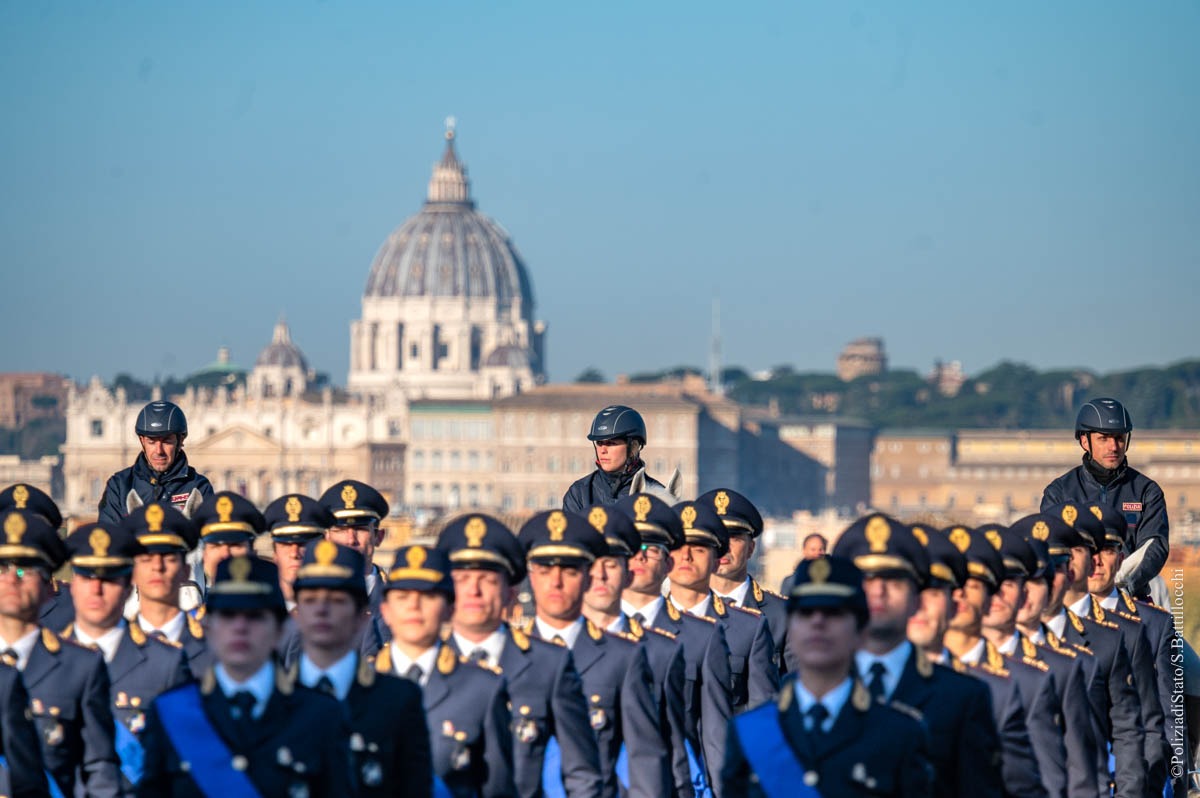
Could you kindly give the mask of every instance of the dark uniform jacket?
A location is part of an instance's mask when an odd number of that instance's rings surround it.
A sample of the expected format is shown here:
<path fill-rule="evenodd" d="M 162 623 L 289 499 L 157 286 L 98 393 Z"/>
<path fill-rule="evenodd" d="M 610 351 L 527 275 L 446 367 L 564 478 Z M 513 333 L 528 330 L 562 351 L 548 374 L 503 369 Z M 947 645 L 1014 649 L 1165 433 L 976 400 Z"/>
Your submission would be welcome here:
<path fill-rule="evenodd" d="M 429 798 L 432 790 L 432 765 L 430 744 L 420 688 L 411 681 L 376 672 L 373 663 L 360 657 L 355 680 L 342 703 L 349 725 L 349 743 L 351 764 L 362 798 Z"/>
<path fill-rule="evenodd" d="M 643 644 L 653 678 L 659 713 L 659 730 L 663 744 L 667 747 L 668 761 L 673 783 L 667 794 L 679 798 L 691 798 L 694 794 L 685 742 L 687 738 L 687 723 L 685 705 L 686 668 L 683 648 L 672 634 L 656 629 L 643 627 L 639 622 L 623 617 L 630 635 Z"/>
<path fill-rule="evenodd" d="M 294 795 L 324 796 L 357 795 L 352 779 L 347 742 L 350 736 L 341 707 L 335 699 L 295 683 L 289 675 L 277 668 L 275 687 L 260 718 L 239 722 L 233 719 L 230 702 L 218 685 L 212 669 L 206 673 L 199 688 L 204 715 L 232 755 L 231 766 L 242 768 L 263 798 L 289 798 Z M 147 713 L 146 729 L 141 740 L 145 751 L 144 776 L 137 786 L 136 795 L 146 798 L 173 796 L 181 798 L 207 798 L 193 780 L 187 751 L 176 751 L 159 714 L 162 695 Z M 197 688 L 191 684 L 175 690 Z"/>
<path fill-rule="evenodd" d="M 1105 503 L 1126 517 L 1130 530 L 1129 539 L 1132 552 L 1149 542 L 1150 546 L 1140 564 L 1130 576 L 1130 585 L 1134 595 L 1144 595 L 1150 580 L 1159 573 L 1166 561 L 1169 551 L 1169 525 L 1163 492 L 1157 483 L 1127 465 L 1122 466 L 1120 475 L 1106 486 L 1100 484 L 1082 463 L 1056 479 L 1045 487 L 1041 505 L 1042 510 L 1068 501 Z"/>
<path fill-rule="evenodd" d="M 1062 697 L 1056 678 L 1045 663 L 1032 659 L 1028 661 L 1018 658 L 1005 658 L 991 642 L 985 642 L 986 660 L 995 670 L 1007 672 L 1018 687 L 1024 709 L 1025 723 L 1045 794 L 1053 798 L 1064 798 L 1067 788 L 1066 747 L 1061 720 Z"/>
<path fill-rule="evenodd" d="M 0 767 L 0 794 L 17 798 L 42 798 L 49 795 L 47 781 L 38 744 L 38 730 L 28 716 L 29 700 L 19 672 L 14 666 L 0 663 L 0 755 L 5 758 L 7 767 Z"/>
<path fill-rule="evenodd" d="M 786 648 L 787 622 L 786 600 L 780 595 L 763 588 L 755 579 L 751 578 L 744 602 L 741 606 L 761 612 L 767 621 L 775 651 L 775 661 L 781 677 L 788 672 L 794 672 L 796 667 L 792 653 Z"/>
<path fill-rule="evenodd" d="M 111 661 L 107 665 L 114 718 L 135 735 L 140 735 L 145 728 L 145 714 L 154 699 L 161 693 L 192 680 L 185 653 L 182 648 L 147 636 L 136 622 L 128 625 Z M 73 625 L 63 630 L 62 638 L 78 642 Z"/>
<path fill-rule="evenodd" d="M 1025 634 L 1018 633 L 1017 651 L 1011 657 L 1006 655 L 1006 661 L 1017 659 L 1028 664 L 1042 663 L 1052 672 L 1059 687 L 1061 716 L 1065 753 L 1065 794 L 1070 798 L 1089 798 L 1100 793 L 1096 770 L 1092 765 L 1101 750 L 1105 749 L 1105 742 L 1098 739 L 1087 694 L 1086 673 L 1078 652 L 1072 649 L 1035 645 Z"/>
<path fill-rule="evenodd" d="M 1146 794 L 1146 777 L 1143 753 L 1141 710 L 1128 656 L 1118 628 L 1111 624 L 1090 618 L 1084 620 L 1068 609 L 1063 641 L 1093 654 L 1083 659 L 1088 670 L 1088 696 L 1099 731 L 1099 736 L 1111 743 L 1116 763 L 1116 795 L 1121 798 Z M 1098 778 L 1102 787 L 1109 781 L 1106 757 L 1098 762 Z"/>
<path fill-rule="evenodd" d="M 509 699 L 504 679 L 496 670 L 469 662 L 455 653 L 454 647 L 442 643 L 437 657 L 436 665 L 423 689 L 423 701 L 429 733 L 433 773 L 438 776 L 454 798 L 508 798 L 516 795 L 512 767 L 512 739 L 508 705 Z M 374 663 L 381 673 L 393 673 L 391 650 L 390 646 L 381 649 Z"/>
<path fill-rule="evenodd" d="M 165 474 L 159 475 L 151 469 L 143 454 L 139 454 L 133 465 L 114 474 L 109 479 L 99 506 L 99 522 L 118 523 L 128 515 L 128 496 L 131 491 L 135 492 L 143 504 L 161 501 L 169 502 L 181 511 L 193 490 L 197 490 L 206 499 L 213 495 L 213 489 L 207 478 L 197 472 L 189 465 L 185 454 L 181 450 L 175 462 Z"/>
<path fill-rule="evenodd" d="M 664 599 L 663 605 L 654 618 L 654 628 L 673 634 L 683 648 L 685 664 L 685 680 L 684 689 L 686 738 L 696 756 L 702 760 L 707 772 L 709 783 L 719 797 L 722 793 L 719 781 L 721 764 L 725 757 L 728 722 L 732 715 L 732 676 L 730 668 L 730 653 L 724 630 L 714 619 L 694 616 L 680 611 L 668 599 Z"/>
<path fill-rule="evenodd" d="M 188 660 L 188 666 L 193 676 L 199 677 L 215 664 L 215 657 L 207 644 L 202 620 L 206 611 L 205 606 L 186 614 L 185 624 L 179 642 L 183 649 Z"/>
<path fill-rule="evenodd" d="M 73 602 L 67 584 L 56 579 L 51 579 L 51 592 L 42 605 L 39 617 L 38 624 L 46 628 L 55 629 L 62 629 L 74 621 L 75 612 Z"/>
<path fill-rule="evenodd" d="M 572 653 L 587 701 L 589 723 L 598 743 L 603 797 L 616 798 L 619 793 L 616 765 L 623 744 L 628 758 L 629 796 L 639 798 L 658 798 L 669 792 L 672 780 L 658 725 L 658 704 L 655 698 L 653 678 L 644 650 L 634 639 L 605 632 L 590 621 L 584 620 L 584 630 L 577 636 Z"/>
<path fill-rule="evenodd" d="M 74 795 L 77 786 L 89 796 L 116 796 L 122 794 L 118 760 L 114 745 L 114 722 L 111 707 L 108 672 L 101 654 L 65 640 L 44 627 L 21 674 L 29 695 L 30 709 L 38 729 L 44 765 L 65 796 Z"/>
<path fill-rule="evenodd" d="M 1047 794 L 1041 775 L 1026 721 L 1026 712 L 1019 685 L 1009 671 L 984 664 L 980 666 L 966 666 L 956 662 L 954 667 L 982 682 L 990 692 L 993 716 L 1000 740 L 1000 749 L 994 753 L 999 758 L 1002 783 L 1001 794 L 1008 798 L 1045 798 Z"/>
<path fill-rule="evenodd" d="M 826 798 L 854 798 L 858 796 L 893 796 L 907 798 L 928 798 L 932 795 L 931 770 L 927 756 L 927 738 L 918 713 L 911 709 L 872 701 L 865 688 L 858 683 L 828 732 L 806 730 L 794 693 L 794 682 L 788 679 L 780 693 L 777 702 L 765 704 L 748 711 L 776 716 L 789 749 L 803 772 L 802 781 Z M 730 723 L 728 752 L 722 771 L 723 793 L 730 797 L 767 798 L 745 752 L 763 741 L 741 739 L 736 721 Z"/>
<path fill-rule="evenodd" d="M 774 698 L 777 694 L 780 682 L 778 670 L 775 664 L 775 648 L 766 618 L 758 611 L 735 606 L 730 608 L 714 593 L 710 593 L 711 600 L 706 614 L 724 628 L 730 651 L 733 692 L 732 699 L 734 712 L 745 706 L 761 704 Z"/>
<path fill-rule="evenodd" d="M 505 680 L 512 709 L 514 771 L 517 793 L 523 798 L 537 798 L 543 794 L 543 768 L 547 744 L 553 736 L 560 750 L 562 781 L 571 798 L 597 798 L 602 794 L 598 745 L 591 731 L 583 688 L 570 650 L 532 637 L 511 625 L 498 663 Z M 453 637 L 448 642 L 461 655 L 470 654 L 458 650 Z"/>
<path fill-rule="evenodd" d="M 563 499 L 563 509 L 570 512 L 580 513 L 591 506 L 608 506 L 616 504 L 621 497 L 629 495 L 631 483 L 636 473 L 610 475 L 598 468 L 591 473 L 577 480 L 570 486 Z M 664 487 L 659 481 L 646 475 L 646 484 Z"/>
<path fill-rule="evenodd" d="M 934 794 L 940 798 L 955 798 L 968 795 L 977 798 L 998 798 L 1002 795 L 998 752 L 1001 747 L 987 687 L 972 677 L 929 661 L 923 653 L 914 646 L 891 698 L 921 712 L 929 734 L 928 754 L 935 773 Z"/>

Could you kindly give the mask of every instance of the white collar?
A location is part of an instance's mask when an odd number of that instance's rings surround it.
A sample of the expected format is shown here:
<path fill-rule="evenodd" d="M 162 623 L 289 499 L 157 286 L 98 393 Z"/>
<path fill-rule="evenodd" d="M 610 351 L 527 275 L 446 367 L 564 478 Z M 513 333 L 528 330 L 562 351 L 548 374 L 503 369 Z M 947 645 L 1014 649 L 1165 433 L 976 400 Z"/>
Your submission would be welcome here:
<path fill-rule="evenodd" d="M 1037 645 L 1045 645 L 1047 642 L 1044 625 L 1039 624 L 1038 628 L 1035 633 L 1026 635 L 1031 641 Z"/>
<path fill-rule="evenodd" d="M 630 631 L 628 622 L 628 618 L 624 613 L 620 613 L 614 621 L 605 628 L 606 631 L 617 633 L 626 633 Z"/>
<path fill-rule="evenodd" d="M 1064 637 L 1067 620 L 1067 615 L 1065 610 L 1061 610 L 1056 616 L 1044 622 L 1043 626 L 1053 632 L 1055 636 L 1061 639 Z"/>
<path fill-rule="evenodd" d="M 152 635 L 156 633 L 160 633 L 172 642 L 179 642 L 181 639 L 186 620 L 185 613 L 180 611 L 170 620 L 160 628 L 156 628 L 140 614 L 137 617 L 138 624 L 147 635 Z"/>
<path fill-rule="evenodd" d="M 255 704 L 251 713 L 254 718 L 260 718 L 265 711 L 266 705 L 274 689 L 275 682 L 274 673 L 274 662 L 270 658 L 259 670 L 244 682 L 240 683 L 234 680 L 226 671 L 223 665 L 218 663 L 214 668 L 214 674 L 220 688 L 227 699 L 232 699 L 237 692 L 247 691 L 251 693 L 255 699 Z"/>
<path fill-rule="evenodd" d="M 116 651 L 125 632 L 126 623 L 122 618 L 117 625 L 96 638 L 93 638 L 82 630 L 76 622 L 74 632 L 77 642 L 85 646 L 95 646 L 103 653 L 105 662 L 110 663 L 115 655 Z"/>
<path fill-rule="evenodd" d="M 568 649 L 573 649 L 576 642 L 585 625 L 585 619 L 581 616 L 565 628 L 559 629 L 551 626 L 539 617 L 535 617 L 535 624 L 539 637 L 547 641 L 552 641 L 555 636 L 560 637 L 565 643 Z"/>
<path fill-rule="evenodd" d="M 315 688 L 322 675 L 327 677 L 332 684 L 338 701 L 344 701 L 354 681 L 357 669 L 357 652 L 352 649 L 339 660 L 325 670 L 318 668 L 305 653 L 301 655 L 299 667 L 299 679 L 306 686 Z"/>
<path fill-rule="evenodd" d="M 1016 654 L 1017 652 L 1020 634 L 1014 632 L 1010 637 L 997 647 L 1001 654 L 1012 656 Z"/>
<path fill-rule="evenodd" d="M 427 686 L 435 666 L 436 661 L 441 645 L 436 644 L 426 650 L 414 660 L 404 653 L 395 641 L 390 643 L 394 674 L 407 678 L 408 672 L 414 664 L 420 667 L 422 673 L 418 683 L 423 687 Z"/>
<path fill-rule="evenodd" d="M 738 606 L 746 607 L 746 597 L 750 589 L 751 583 L 750 577 L 748 575 L 745 580 L 737 586 L 734 590 L 727 594 L 717 593 L 724 599 L 731 600 Z"/>
<path fill-rule="evenodd" d="M 1108 596 L 1101 600 L 1100 603 L 1101 607 L 1107 610 L 1116 610 L 1120 598 L 1118 590 L 1114 587 Z"/>
<path fill-rule="evenodd" d="M 1091 609 L 1092 597 L 1090 593 L 1085 593 L 1084 596 L 1069 606 L 1069 609 L 1081 618 L 1088 618 L 1091 614 Z"/>
<path fill-rule="evenodd" d="M 871 678 L 871 668 L 874 663 L 879 662 L 885 666 L 885 672 L 883 677 L 884 697 L 889 698 L 896 688 L 913 649 L 909 641 L 905 640 L 884 655 L 875 655 L 860 649 L 855 656 L 859 677 L 864 683 L 868 683 Z"/>
<path fill-rule="evenodd" d="M 454 641 L 460 653 L 469 658 L 476 649 L 483 649 L 486 653 L 486 663 L 494 667 L 498 667 L 505 643 L 508 636 L 505 628 L 502 624 L 500 627 L 483 640 L 479 642 L 470 641 L 456 631 L 452 634 Z"/>
<path fill-rule="evenodd" d="M 826 732 L 830 730 L 853 689 L 853 680 L 848 675 L 845 680 L 820 699 L 820 703 L 827 709 L 828 716 L 822 725 L 822 730 Z M 798 678 L 796 678 L 794 692 L 801 715 L 806 714 L 810 708 L 818 702 L 817 698 L 805 688 Z"/>
<path fill-rule="evenodd" d="M 17 668 L 22 671 L 27 663 L 40 634 L 43 630 L 39 627 L 24 635 L 15 642 L 9 643 L 0 637 L 0 644 L 3 648 L 1 650 L 10 649 L 16 652 L 17 658 Z"/>
<path fill-rule="evenodd" d="M 680 605 L 673 595 L 669 596 L 670 600 L 675 607 L 681 611 L 686 612 L 694 616 L 702 617 L 706 616 L 711 605 L 713 593 L 709 592 L 698 604 L 691 608 L 686 608 Z"/>
<path fill-rule="evenodd" d="M 365 575 L 366 591 L 369 597 L 374 590 L 378 579 L 378 570 L 377 566 L 372 565 L 369 570 Z"/>
<path fill-rule="evenodd" d="M 984 655 L 986 651 L 986 639 L 980 639 L 980 641 L 960 658 L 962 662 L 971 665 L 977 665 L 984 660 Z"/>
<path fill-rule="evenodd" d="M 653 626 L 658 613 L 664 605 L 664 597 L 658 596 L 642 608 L 638 608 L 622 598 L 621 605 L 622 612 L 630 618 L 639 613 L 644 620 L 644 626 Z"/>

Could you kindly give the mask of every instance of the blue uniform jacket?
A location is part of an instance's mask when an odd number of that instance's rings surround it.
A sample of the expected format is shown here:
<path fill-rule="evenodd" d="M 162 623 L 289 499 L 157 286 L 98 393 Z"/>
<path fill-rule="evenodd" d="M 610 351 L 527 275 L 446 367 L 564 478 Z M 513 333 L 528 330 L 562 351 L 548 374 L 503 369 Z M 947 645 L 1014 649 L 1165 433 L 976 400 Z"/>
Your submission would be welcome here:
<path fill-rule="evenodd" d="M 165 474 L 159 475 L 150 468 L 143 453 L 139 453 L 133 465 L 114 474 L 109 478 L 98 510 L 100 522 L 119 523 L 128 515 L 128 494 L 132 491 L 136 493 L 143 505 L 161 501 L 169 502 L 181 511 L 193 490 L 197 490 L 204 499 L 211 497 L 214 492 L 209 480 L 189 465 L 185 454 L 181 450 L 176 460 Z"/>
<path fill-rule="evenodd" d="M 733 688 L 732 701 L 734 711 L 745 706 L 761 704 L 774 698 L 779 688 L 779 673 L 775 663 L 775 648 L 766 618 L 758 611 L 735 606 L 730 608 L 714 593 L 710 593 L 711 600 L 706 614 L 724 628 L 730 651 L 730 662 Z"/>
<path fill-rule="evenodd" d="M 589 725 L 586 701 L 579 675 L 574 666 L 571 652 L 563 647 L 534 638 L 514 627 L 507 627 L 508 637 L 501 652 L 499 664 L 505 680 L 512 708 L 514 775 L 518 794 L 523 798 L 537 798 L 543 794 L 542 774 L 546 748 L 551 737 L 555 738 L 560 750 L 563 783 L 571 798 L 598 798 L 601 794 L 599 748 Z M 458 651 L 453 636 L 448 643 L 461 655 L 468 652 Z"/>
<path fill-rule="evenodd" d="M 119 796 L 122 792 L 118 758 L 114 746 L 114 722 L 111 707 L 108 672 L 101 654 L 64 640 L 49 629 L 43 628 L 21 674 L 29 695 L 31 712 L 38 729 L 44 765 L 65 796 L 72 796 L 79 786 L 90 797 Z"/>
<path fill-rule="evenodd" d="M 48 795 L 48 786 L 39 748 L 37 728 L 27 714 L 29 703 L 28 695 L 17 669 L 7 664 L 0 664 L 0 754 L 6 759 L 7 767 L 0 767 L 0 793 L 15 798 L 43 798 Z"/>
<path fill-rule="evenodd" d="M 988 666 L 962 666 L 965 673 L 982 682 L 990 692 L 993 716 L 1000 740 L 999 756 L 1002 781 L 1002 794 L 1007 798 L 1045 798 L 1047 792 L 1043 783 L 1026 721 L 1026 712 L 1019 685 L 1012 677 L 1009 671 Z"/>
<path fill-rule="evenodd" d="M 444 783 L 455 798 L 509 798 L 517 795 L 513 779 L 509 699 L 504 678 L 497 671 L 466 661 L 448 644 L 441 644 L 434 669 L 423 689 L 423 702 L 428 726 L 433 771 Z M 381 673 L 393 673 L 391 650 L 389 646 L 382 648 L 374 664 Z"/>
<path fill-rule="evenodd" d="M 683 648 L 672 634 L 656 629 L 649 629 L 623 616 L 623 620 L 633 638 L 642 643 L 652 673 L 659 712 L 659 729 L 662 741 L 667 747 L 668 761 L 673 783 L 667 794 L 679 798 L 691 798 L 694 794 L 685 742 L 687 735 L 685 700 L 686 669 Z"/>

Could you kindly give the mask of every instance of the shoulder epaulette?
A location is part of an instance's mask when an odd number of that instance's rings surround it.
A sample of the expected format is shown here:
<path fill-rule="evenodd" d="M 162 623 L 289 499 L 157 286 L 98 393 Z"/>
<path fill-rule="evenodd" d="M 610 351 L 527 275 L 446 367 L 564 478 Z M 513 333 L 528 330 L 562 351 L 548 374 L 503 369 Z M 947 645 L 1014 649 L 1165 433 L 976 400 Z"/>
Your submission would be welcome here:
<path fill-rule="evenodd" d="M 916 708 L 902 702 L 895 700 L 886 703 L 886 705 L 910 717 L 919 722 L 924 722 L 924 716 L 922 712 Z"/>
<path fill-rule="evenodd" d="M 1003 678 L 1008 678 L 1012 675 L 1008 670 L 1002 667 L 998 667 L 994 666 L 989 663 L 985 663 L 978 666 L 981 670 Z"/>
<path fill-rule="evenodd" d="M 689 613 L 689 617 L 714 625 L 717 624 L 717 619 L 704 615 L 690 615 Z"/>
<path fill-rule="evenodd" d="M 1085 654 L 1090 656 L 1094 656 L 1094 653 L 1090 649 L 1083 645 L 1079 644 L 1072 644 L 1076 652 Z"/>
<path fill-rule="evenodd" d="M 1026 665 L 1033 667 L 1043 672 L 1047 672 L 1049 669 L 1049 665 L 1034 657 L 1022 657 L 1021 662 Z"/>
<path fill-rule="evenodd" d="M 1116 615 L 1121 618 L 1134 623 L 1142 624 L 1142 619 L 1136 615 L 1131 614 L 1118 610 L 1112 610 Z"/>
<path fill-rule="evenodd" d="M 738 610 L 750 614 L 754 616 L 762 616 L 762 611 L 757 608 L 749 607 L 738 605 L 733 605 L 733 609 Z"/>
<path fill-rule="evenodd" d="M 385 644 L 379 651 L 375 657 L 374 662 L 374 666 L 377 672 L 382 673 L 392 673 L 393 667 L 391 653 L 391 645 Z"/>
<path fill-rule="evenodd" d="M 670 632 L 653 627 L 649 627 L 648 630 L 650 632 L 656 633 L 670 640 L 676 640 L 676 635 Z"/>

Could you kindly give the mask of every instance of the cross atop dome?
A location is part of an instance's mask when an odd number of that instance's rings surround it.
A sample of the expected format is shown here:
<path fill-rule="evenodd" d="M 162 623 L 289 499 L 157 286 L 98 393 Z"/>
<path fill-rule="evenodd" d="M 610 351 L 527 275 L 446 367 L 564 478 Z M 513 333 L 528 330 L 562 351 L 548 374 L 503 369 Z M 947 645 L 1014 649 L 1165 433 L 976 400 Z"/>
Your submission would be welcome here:
<path fill-rule="evenodd" d="M 440 162 L 434 166 L 428 192 L 428 203 L 450 203 L 471 205 L 470 188 L 465 166 L 458 159 L 454 145 L 456 133 L 456 120 L 452 115 L 445 119 L 445 130 L 446 147 Z"/>

